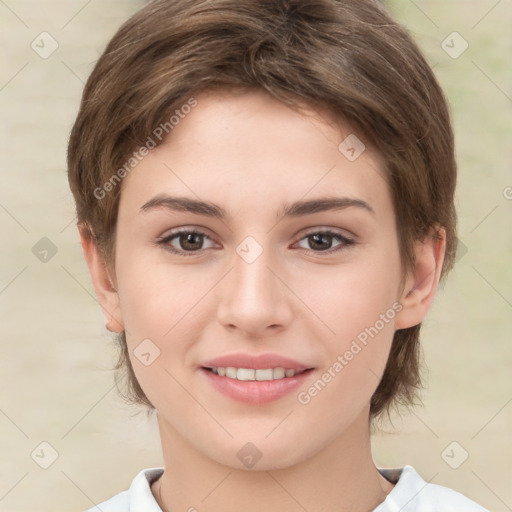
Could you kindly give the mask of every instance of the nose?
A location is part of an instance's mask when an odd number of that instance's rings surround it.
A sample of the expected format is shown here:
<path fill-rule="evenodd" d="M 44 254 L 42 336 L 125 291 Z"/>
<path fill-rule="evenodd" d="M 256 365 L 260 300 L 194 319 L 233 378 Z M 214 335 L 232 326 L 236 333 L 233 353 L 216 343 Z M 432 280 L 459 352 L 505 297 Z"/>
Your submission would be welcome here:
<path fill-rule="evenodd" d="M 217 313 L 219 322 L 227 329 L 240 331 L 240 335 L 249 338 L 261 339 L 286 328 L 292 319 L 291 293 L 285 282 L 284 276 L 280 275 L 279 267 L 270 256 L 270 251 L 264 250 L 255 261 L 249 262 L 237 254 L 234 257 L 234 264 L 232 269 L 223 281 L 220 293 L 220 299 Z"/>

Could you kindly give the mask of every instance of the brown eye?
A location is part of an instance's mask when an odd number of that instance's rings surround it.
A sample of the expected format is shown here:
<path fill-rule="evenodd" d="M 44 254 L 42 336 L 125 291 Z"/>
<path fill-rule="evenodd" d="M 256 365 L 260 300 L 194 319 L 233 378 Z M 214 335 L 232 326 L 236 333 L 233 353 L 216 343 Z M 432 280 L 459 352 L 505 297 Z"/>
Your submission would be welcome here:
<path fill-rule="evenodd" d="M 198 231 L 190 230 L 182 230 L 174 232 L 158 241 L 158 245 L 163 245 L 166 249 L 173 253 L 184 256 L 193 255 L 205 249 L 204 245 L 205 239 L 211 240 L 206 234 Z"/>
<path fill-rule="evenodd" d="M 325 252 L 329 254 L 340 250 L 344 247 L 354 244 L 354 241 L 344 236 L 339 233 L 328 230 L 326 231 L 321 231 L 309 233 L 301 239 L 301 243 L 304 239 L 309 247 L 302 247 L 310 252 L 319 253 Z M 335 240 L 337 243 L 333 248 L 333 244 Z"/>
<path fill-rule="evenodd" d="M 203 242 L 202 235 L 195 233 L 187 233 L 185 234 L 180 234 L 176 239 L 181 249 L 194 251 L 202 248 Z"/>

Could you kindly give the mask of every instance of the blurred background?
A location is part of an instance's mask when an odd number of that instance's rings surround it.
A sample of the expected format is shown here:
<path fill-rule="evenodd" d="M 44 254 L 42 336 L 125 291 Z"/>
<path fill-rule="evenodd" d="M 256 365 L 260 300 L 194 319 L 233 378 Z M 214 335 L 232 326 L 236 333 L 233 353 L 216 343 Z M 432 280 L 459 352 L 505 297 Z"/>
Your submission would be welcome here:
<path fill-rule="evenodd" d="M 116 393 L 111 369 L 116 354 L 94 294 L 76 232 L 74 208 L 66 177 L 66 144 L 87 75 L 117 27 L 144 3 L 136 0 L 0 0 L 0 175 L 0 324 L 2 355 L 0 359 L 0 512 L 37 511 L 82 511 L 128 488 L 134 476 L 143 468 L 162 465 L 159 436 L 155 418 L 123 403 Z M 374 436 L 374 455 L 377 465 L 387 467 L 412 464 L 425 480 L 453 488 L 495 511 L 512 511 L 512 379 L 512 256 L 512 0 L 396 0 L 388 3 L 392 12 L 411 31 L 433 67 L 452 105 L 459 164 L 457 199 L 460 247 L 457 264 L 424 323 L 422 340 L 426 383 L 422 406 L 382 424 Z"/>

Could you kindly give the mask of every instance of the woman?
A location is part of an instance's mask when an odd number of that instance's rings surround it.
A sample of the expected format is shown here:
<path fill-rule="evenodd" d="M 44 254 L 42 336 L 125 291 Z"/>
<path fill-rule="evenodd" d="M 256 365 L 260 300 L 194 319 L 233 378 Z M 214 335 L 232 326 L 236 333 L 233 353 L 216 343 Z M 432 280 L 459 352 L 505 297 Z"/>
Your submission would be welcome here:
<path fill-rule="evenodd" d="M 128 490 L 97 506 L 101 511 L 250 510 L 481 511 L 485 509 L 451 489 L 425 482 L 411 466 L 392 469 L 377 468 L 371 455 L 370 423 L 397 403 L 412 403 L 419 388 L 419 331 L 439 284 L 453 266 L 456 249 L 456 216 L 453 198 L 456 180 L 453 136 L 446 100 L 430 68 L 407 32 L 376 1 L 320 0 L 287 2 L 245 0 L 201 1 L 183 0 L 150 2 L 120 28 L 97 63 L 87 83 L 69 145 L 69 180 L 76 202 L 82 246 L 108 330 L 117 333 L 121 350 L 118 367 L 129 375 L 128 398 L 157 412 L 165 467 L 141 470 Z"/>

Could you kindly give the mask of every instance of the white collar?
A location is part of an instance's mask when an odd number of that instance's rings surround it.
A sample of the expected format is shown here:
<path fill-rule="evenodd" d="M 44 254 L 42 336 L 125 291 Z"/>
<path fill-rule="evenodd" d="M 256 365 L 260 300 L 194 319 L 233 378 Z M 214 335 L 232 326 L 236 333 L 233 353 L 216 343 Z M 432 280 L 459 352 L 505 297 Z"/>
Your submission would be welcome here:
<path fill-rule="evenodd" d="M 379 472 L 387 479 L 396 485 L 387 496 L 384 502 L 377 506 L 373 512 L 430 512 L 434 510 L 442 512 L 490 512 L 461 494 L 444 486 L 428 483 L 420 476 L 412 466 L 406 465 L 401 468 L 378 468 Z M 109 500 L 87 512 L 100 511 L 105 512 L 162 512 L 151 491 L 151 484 L 163 474 L 165 468 L 155 467 L 142 470 L 136 475 L 129 489 L 115 496 Z"/>

